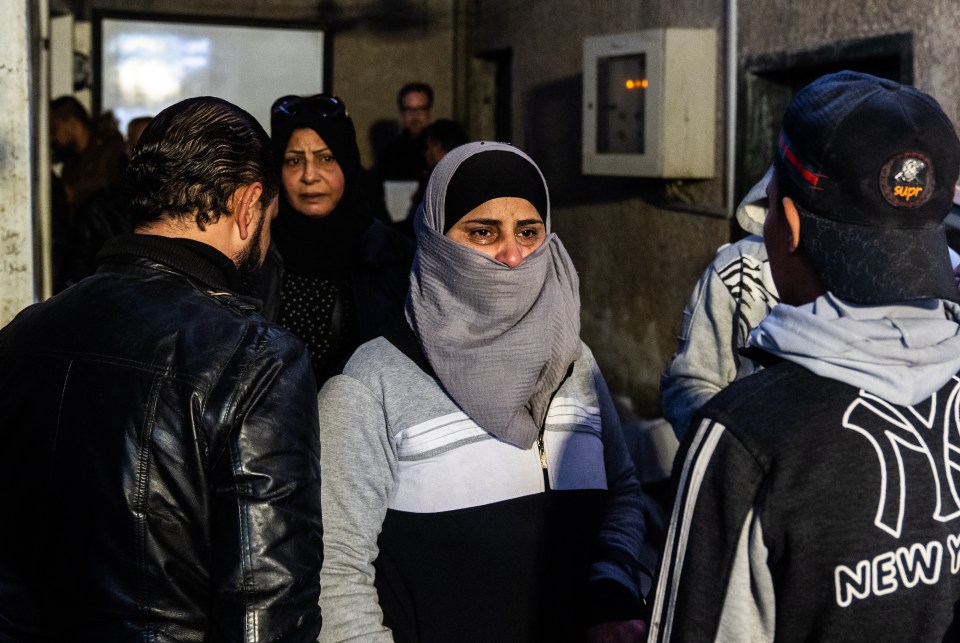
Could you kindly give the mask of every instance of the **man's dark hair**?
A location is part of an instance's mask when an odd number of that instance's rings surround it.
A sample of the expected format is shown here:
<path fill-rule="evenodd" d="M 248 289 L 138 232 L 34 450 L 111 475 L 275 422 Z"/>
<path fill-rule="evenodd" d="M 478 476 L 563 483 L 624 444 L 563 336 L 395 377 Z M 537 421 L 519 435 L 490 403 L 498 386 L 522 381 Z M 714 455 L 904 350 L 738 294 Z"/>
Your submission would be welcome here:
<path fill-rule="evenodd" d="M 186 99 L 160 112 L 145 129 L 123 178 L 124 188 L 129 200 L 129 217 L 134 228 L 167 217 L 179 219 L 192 215 L 201 230 L 227 212 L 231 196 L 241 186 L 260 181 L 264 187 L 259 203 L 265 208 L 279 192 L 279 182 L 270 139 L 260 123 L 244 110 L 222 99 L 211 97 Z"/>
<path fill-rule="evenodd" d="M 50 106 L 50 117 L 63 120 L 74 118 L 81 122 L 88 130 L 93 128 L 93 123 L 90 115 L 86 109 L 78 99 L 71 95 L 65 95 L 52 100 Z"/>
<path fill-rule="evenodd" d="M 455 121 L 448 119 L 438 119 L 426 127 L 426 139 L 435 141 L 441 145 L 444 150 L 448 152 L 455 148 L 468 142 L 469 140 L 463 128 Z"/>
<path fill-rule="evenodd" d="M 433 89 L 429 84 L 422 82 L 411 82 L 402 86 L 397 95 L 397 99 L 398 107 L 402 110 L 404 97 L 410 93 L 415 92 L 426 94 L 428 103 L 427 107 L 432 108 L 434 100 L 434 93 Z"/>

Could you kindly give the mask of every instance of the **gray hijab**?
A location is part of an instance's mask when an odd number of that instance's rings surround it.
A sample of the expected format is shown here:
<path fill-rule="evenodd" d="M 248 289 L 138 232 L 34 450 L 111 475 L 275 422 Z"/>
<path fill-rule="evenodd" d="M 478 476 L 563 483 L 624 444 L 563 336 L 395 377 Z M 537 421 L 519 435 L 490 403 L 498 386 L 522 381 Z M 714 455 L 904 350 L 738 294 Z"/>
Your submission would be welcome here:
<path fill-rule="evenodd" d="M 406 316 L 427 359 L 448 395 L 482 428 L 502 440 L 522 448 L 530 448 L 537 439 L 553 395 L 580 354 L 579 281 L 571 261 L 559 238 L 550 232 L 549 199 L 545 199 L 547 212 L 542 212 L 547 236 L 543 244 L 514 269 L 443 236 L 447 187 L 459 166 L 468 158 L 491 151 L 508 151 L 518 155 L 536 168 L 532 160 L 522 152 L 504 143 L 476 142 L 455 148 L 435 167 L 414 220 L 417 248 L 411 274 L 411 286 L 406 305 Z"/>

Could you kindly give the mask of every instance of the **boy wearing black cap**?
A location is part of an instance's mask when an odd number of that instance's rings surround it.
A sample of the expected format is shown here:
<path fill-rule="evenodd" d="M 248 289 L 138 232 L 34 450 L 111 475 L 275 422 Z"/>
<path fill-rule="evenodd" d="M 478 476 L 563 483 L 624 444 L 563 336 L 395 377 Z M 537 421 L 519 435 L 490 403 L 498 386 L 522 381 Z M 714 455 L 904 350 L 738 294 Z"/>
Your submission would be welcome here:
<path fill-rule="evenodd" d="M 768 368 L 718 394 L 695 418 L 676 462 L 678 492 L 658 580 L 650 640 L 955 640 L 960 578 L 960 317 L 943 227 L 960 167 L 960 142 L 950 121 L 931 97 L 910 87 L 860 73 L 842 72 L 823 77 L 797 93 L 786 110 L 776 152 L 764 238 L 781 302 L 750 336 L 750 349 Z"/>

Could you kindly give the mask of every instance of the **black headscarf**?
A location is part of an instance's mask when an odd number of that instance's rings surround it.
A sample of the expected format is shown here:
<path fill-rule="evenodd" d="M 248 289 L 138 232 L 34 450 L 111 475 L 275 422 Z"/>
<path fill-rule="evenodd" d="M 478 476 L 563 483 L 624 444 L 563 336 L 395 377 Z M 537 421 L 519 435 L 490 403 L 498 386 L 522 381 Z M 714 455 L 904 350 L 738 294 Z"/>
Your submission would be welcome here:
<path fill-rule="evenodd" d="M 447 233 L 458 221 L 475 208 L 489 200 L 501 197 L 516 197 L 526 199 L 535 207 L 543 220 L 547 220 L 547 195 L 542 176 L 536 166 L 515 151 L 495 150 L 467 157 L 460 165 L 448 184 L 446 195 L 443 234 Z"/>
<path fill-rule="evenodd" d="M 319 110 L 312 109 L 308 99 L 299 104 L 295 114 L 274 116 L 271 121 L 271 137 L 278 163 L 282 164 L 285 151 L 290 138 L 296 129 L 309 128 L 315 131 L 330 149 L 344 176 L 344 194 L 335 209 L 325 217 L 309 217 L 299 213 L 292 207 L 281 188 L 279 213 L 271 228 L 272 237 L 283 258 L 285 268 L 307 275 L 333 277 L 345 271 L 351 262 L 358 258 L 361 237 L 373 220 L 359 211 L 359 193 L 360 155 L 353 123 L 349 116 L 326 116 Z"/>

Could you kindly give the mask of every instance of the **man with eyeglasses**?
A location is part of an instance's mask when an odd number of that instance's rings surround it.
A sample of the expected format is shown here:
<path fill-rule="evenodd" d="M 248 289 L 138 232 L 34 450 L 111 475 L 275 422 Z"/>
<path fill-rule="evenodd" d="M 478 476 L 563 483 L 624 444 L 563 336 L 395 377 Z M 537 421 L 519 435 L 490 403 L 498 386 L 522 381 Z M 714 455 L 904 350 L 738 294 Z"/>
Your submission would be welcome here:
<path fill-rule="evenodd" d="M 433 89 L 429 84 L 419 82 L 406 84 L 398 93 L 398 108 L 403 131 L 408 133 L 413 138 L 420 138 L 430 121 L 430 112 L 433 102 Z"/>
<path fill-rule="evenodd" d="M 425 159 L 426 141 L 426 127 L 431 123 L 431 111 L 434 99 L 434 93 L 431 85 L 421 82 L 411 82 L 403 86 L 398 92 L 397 101 L 401 128 L 397 136 L 378 154 L 374 172 L 379 182 L 393 182 L 397 181 L 418 182 L 430 173 Z M 412 186 L 411 194 L 416 190 L 416 186 Z"/>

